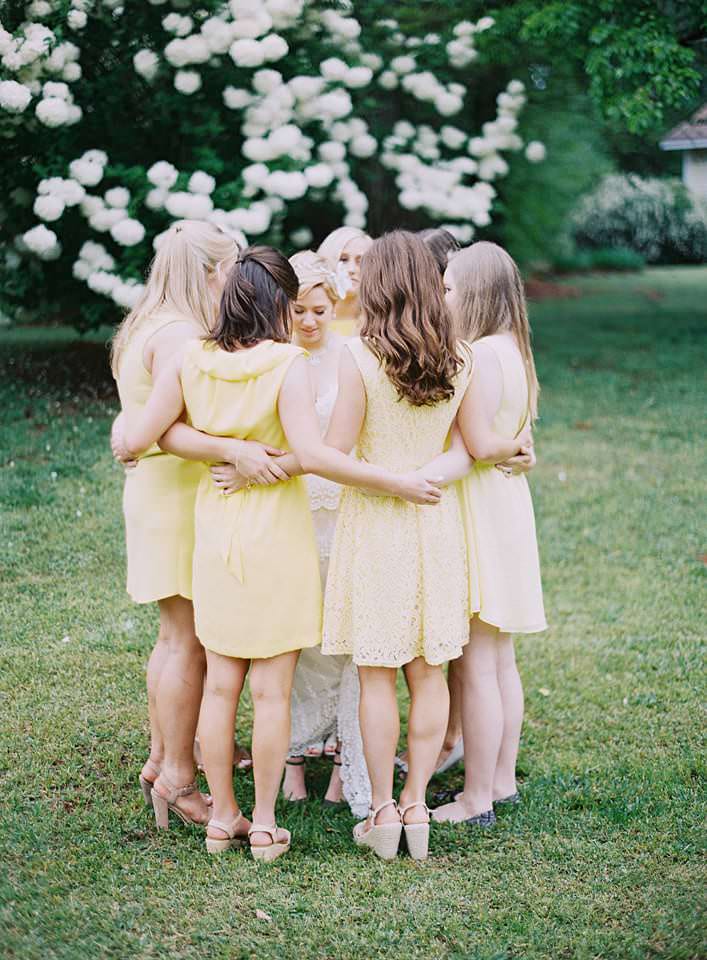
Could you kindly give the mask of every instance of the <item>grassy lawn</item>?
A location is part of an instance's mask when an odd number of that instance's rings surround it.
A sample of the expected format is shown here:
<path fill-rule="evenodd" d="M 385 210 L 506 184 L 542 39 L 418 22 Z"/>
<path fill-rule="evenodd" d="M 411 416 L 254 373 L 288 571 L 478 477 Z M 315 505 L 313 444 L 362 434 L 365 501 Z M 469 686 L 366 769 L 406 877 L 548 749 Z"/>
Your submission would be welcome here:
<path fill-rule="evenodd" d="M 116 406 L 99 337 L 86 343 L 60 331 L 6 329 L 0 333 L 0 485 L 3 500 L 0 692 L 2 697 L 0 926 L 4 957 L 73 960 L 108 957 L 247 958 L 400 958 L 500 960 L 543 958 L 695 958 L 706 956 L 702 825 L 704 821 L 704 577 L 707 548 L 699 524 L 704 491 L 704 334 L 707 327 L 707 267 L 567 280 L 580 297 L 540 302 L 531 309 L 542 392 L 537 467 L 533 481 L 550 631 L 517 643 L 528 701 L 520 763 L 524 803 L 483 836 L 455 827 L 435 828 L 430 861 L 384 864 L 352 849 L 349 814 L 325 811 L 316 800 L 280 812 L 280 822 L 294 831 L 293 853 L 268 869 L 240 854 L 208 859 L 200 833 L 180 827 L 158 836 L 136 785 L 145 750 L 144 664 L 155 632 L 155 611 L 131 605 L 124 591 L 120 472 L 109 458 L 106 429 Z M 238 774 L 245 810 L 252 803 L 252 778 Z M 316 765 L 314 789 L 322 794 L 328 768 Z M 458 783 L 459 772 L 438 779 L 436 787 Z"/>

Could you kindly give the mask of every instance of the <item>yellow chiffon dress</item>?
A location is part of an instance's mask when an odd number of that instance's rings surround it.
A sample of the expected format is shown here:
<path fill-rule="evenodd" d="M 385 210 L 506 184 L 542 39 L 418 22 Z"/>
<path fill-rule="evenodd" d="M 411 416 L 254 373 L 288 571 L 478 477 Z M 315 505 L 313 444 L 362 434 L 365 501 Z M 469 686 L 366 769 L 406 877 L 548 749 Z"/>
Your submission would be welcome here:
<path fill-rule="evenodd" d="M 222 655 L 247 659 L 269 658 L 290 651 L 316 646 L 321 638 L 321 587 L 318 552 L 305 481 L 301 477 L 269 486 L 257 484 L 226 497 L 218 491 L 206 471 L 197 493 L 193 585 L 196 631 L 204 647 Z M 187 414 L 194 427 L 209 434 L 255 440 L 287 450 L 287 443 L 278 413 L 279 391 L 291 363 L 305 352 L 296 346 L 266 340 L 249 349 L 229 352 L 200 340 L 188 345 L 181 370 L 181 380 Z"/>
<path fill-rule="evenodd" d="M 460 507 L 455 486 L 445 489 L 439 506 L 416 505 L 393 497 L 370 496 L 350 487 L 343 490 L 326 585 L 322 653 L 351 655 L 357 665 L 399 667 L 420 656 L 433 666 L 458 657 L 469 638 L 468 573 Z M 419 468 L 442 452 L 470 377 L 469 358 L 456 377 L 454 398 L 431 406 L 414 406 L 400 397 L 376 357 L 359 337 L 347 344 L 358 366 L 366 390 L 366 413 L 356 449 L 363 459 L 399 473 Z"/>
<path fill-rule="evenodd" d="M 123 499 L 127 557 L 127 592 L 136 603 L 147 603 L 173 596 L 192 597 L 192 558 L 194 542 L 194 510 L 198 485 L 204 470 L 203 464 L 186 461 L 163 452 L 155 443 L 140 459 L 136 467 L 126 471 Z M 159 330 L 173 322 L 184 322 L 185 317 L 162 311 L 148 319 L 129 341 L 121 360 L 117 383 L 122 409 L 130 419 L 138 416 L 149 399 L 153 384 L 151 374 L 145 369 L 143 357 L 146 343 Z"/>
<path fill-rule="evenodd" d="M 535 633 L 546 629 L 533 503 L 525 475 L 506 477 L 492 465 L 477 464 L 458 484 L 467 545 L 471 611 L 478 614 L 481 620 L 507 633 Z M 514 436 L 523 428 L 529 413 L 527 380 L 522 356 L 513 341 L 505 335 L 494 335 L 480 339 L 471 349 L 482 343 L 492 350 L 504 377 L 502 401 L 494 422 L 495 431 L 504 436 Z"/>

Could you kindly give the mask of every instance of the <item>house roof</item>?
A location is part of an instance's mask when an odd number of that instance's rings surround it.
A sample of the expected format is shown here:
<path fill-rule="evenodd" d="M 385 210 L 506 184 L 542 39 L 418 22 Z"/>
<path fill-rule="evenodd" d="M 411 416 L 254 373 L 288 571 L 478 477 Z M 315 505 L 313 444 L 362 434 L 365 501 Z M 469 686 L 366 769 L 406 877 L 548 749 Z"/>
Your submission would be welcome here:
<path fill-rule="evenodd" d="M 680 150 L 703 149 L 707 148 L 707 103 L 700 107 L 689 121 L 685 121 L 677 125 L 660 143 L 660 147 L 664 150 Z"/>

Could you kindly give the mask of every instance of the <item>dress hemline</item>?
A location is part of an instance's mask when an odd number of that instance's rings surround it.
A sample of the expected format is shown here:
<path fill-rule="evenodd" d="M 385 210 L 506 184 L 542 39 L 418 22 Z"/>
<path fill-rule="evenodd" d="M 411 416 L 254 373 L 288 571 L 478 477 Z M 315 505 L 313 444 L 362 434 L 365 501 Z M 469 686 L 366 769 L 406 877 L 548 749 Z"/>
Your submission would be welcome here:
<path fill-rule="evenodd" d="M 456 659 L 462 655 L 463 649 L 468 643 L 468 637 L 453 655 L 445 655 L 443 659 L 437 660 L 427 660 L 424 654 L 419 654 L 401 662 L 361 662 L 357 661 L 351 651 L 339 651 L 335 653 L 327 651 L 323 655 L 341 655 L 350 656 L 355 666 L 372 667 L 381 667 L 393 669 L 399 669 L 416 659 L 422 658 L 430 666 L 441 666 L 452 660 Z"/>
<path fill-rule="evenodd" d="M 512 634 L 535 634 L 543 632 L 548 629 L 548 625 L 546 621 L 542 626 L 538 625 L 521 627 L 513 627 L 503 626 L 497 622 L 484 616 L 480 610 L 472 611 L 471 618 L 476 617 L 484 623 L 497 629 L 501 632 Z"/>
<path fill-rule="evenodd" d="M 319 638 L 313 642 L 299 643 L 262 655 L 262 649 L 255 652 L 234 652 L 232 648 L 228 650 L 216 646 L 204 640 L 200 637 L 199 640 L 204 649 L 220 655 L 237 659 L 257 660 L 264 659 L 271 659 L 283 654 L 307 649 L 318 646 L 320 642 Z"/>
<path fill-rule="evenodd" d="M 159 591 L 154 594 L 137 596 L 128 589 L 126 591 L 132 602 L 141 605 L 153 603 L 176 596 L 178 596 L 193 603 L 193 596 L 184 592 L 179 590 L 165 591 Z"/>

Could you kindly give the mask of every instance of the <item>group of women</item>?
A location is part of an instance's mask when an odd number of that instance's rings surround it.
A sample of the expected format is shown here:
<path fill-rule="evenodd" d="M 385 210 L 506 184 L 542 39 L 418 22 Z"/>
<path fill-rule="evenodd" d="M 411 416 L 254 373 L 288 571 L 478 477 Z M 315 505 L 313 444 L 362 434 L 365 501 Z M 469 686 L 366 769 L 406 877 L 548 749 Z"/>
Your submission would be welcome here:
<path fill-rule="evenodd" d="M 136 602 L 158 602 L 161 628 L 146 670 L 152 747 L 139 779 L 160 827 L 167 827 L 170 811 L 188 823 L 204 824 L 209 853 L 247 844 L 256 859 L 273 860 L 290 850 L 291 835 L 275 823 L 279 787 L 290 802 L 306 799 L 305 758 L 326 752 L 334 758 L 324 803 L 347 802 L 358 817 L 353 840 L 386 860 L 396 856 L 403 833 L 411 857 L 427 857 L 430 818 L 486 828 L 495 821 L 494 804 L 517 801 L 515 770 L 524 701 L 510 634 L 545 629 L 533 511 L 525 474 L 533 466 L 532 431 L 538 392 L 521 276 L 509 255 L 492 243 L 477 243 L 463 250 L 445 230 L 387 233 L 375 241 L 353 227 L 336 229 L 318 248 L 287 258 L 271 247 L 241 248 L 214 224 L 180 220 L 169 229 L 152 263 L 144 294 L 115 334 L 112 361 L 123 409 L 111 432 L 114 456 L 126 464 L 124 500 L 130 595 Z M 253 703 L 252 761 L 256 801 L 249 821 L 235 796 L 233 768 L 251 761 L 234 740 L 238 704 L 247 674 Z M 425 798 L 430 777 L 464 755 L 465 787 L 430 813 Z M 403 668 L 410 695 L 406 757 L 396 758 L 399 728 L 397 669 Z M 211 795 L 200 794 L 195 781 L 195 739 Z M 399 800 L 392 798 L 396 761 L 406 774 Z"/>

